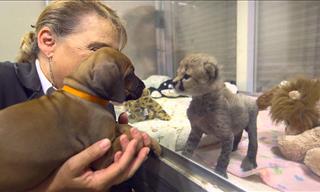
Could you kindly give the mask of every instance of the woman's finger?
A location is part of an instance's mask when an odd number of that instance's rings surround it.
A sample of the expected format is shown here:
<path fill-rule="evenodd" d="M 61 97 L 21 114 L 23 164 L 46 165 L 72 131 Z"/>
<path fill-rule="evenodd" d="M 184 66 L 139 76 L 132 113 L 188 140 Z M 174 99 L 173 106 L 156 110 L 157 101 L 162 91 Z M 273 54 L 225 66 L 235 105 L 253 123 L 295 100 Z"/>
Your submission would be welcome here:
<path fill-rule="evenodd" d="M 114 158 L 114 162 L 118 162 L 120 159 L 123 153 L 122 151 L 119 151 L 115 153 Z"/>
<path fill-rule="evenodd" d="M 147 133 L 143 132 L 142 134 L 143 142 L 144 146 L 150 147 L 151 145 L 151 141 L 150 137 Z"/>
<path fill-rule="evenodd" d="M 137 156 L 132 163 L 130 168 L 127 174 L 127 178 L 129 178 L 133 176 L 134 174 L 145 160 L 147 159 L 150 149 L 151 148 L 145 147 L 143 147 L 139 152 Z"/>
<path fill-rule="evenodd" d="M 68 165 L 68 167 L 73 174 L 80 174 L 86 167 L 94 161 L 103 156 L 108 149 L 110 148 L 111 144 L 109 139 L 103 139 L 90 146 L 76 155 L 72 157 L 67 161 Z"/>
<path fill-rule="evenodd" d="M 118 184 L 117 180 L 119 180 L 119 178 L 123 178 L 123 173 L 124 175 L 133 162 L 134 158 L 135 158 L 136 154 L 137 141 L 134 139 L 129 142 L 129 143 L 126 149 L 121 155 L 119 152 L 115 158 L 118 160 L 116 161 L 108 167 L 102 170 L 98 170 L 97 172 L 99 175 L 99 179 L 97 179 L 98 182 L 102 182 L 98 185 L 103 185 L 107 184 L 111 181 L 114 181 L 111 183 L 116 184 Z M 123 181 L 118 181 L 121 182 Z"/>
<path fill-rule="evenodd" d="M 140 149 L 143 147 L 143 140 L 141 132 L 136 128 L 134 128 L 134 127 L 130 129 L 130 131 L 132 138 L 136 139 L 138 142 L 137 148 Z"/>
<path fill-rule="evenodd" d="M 120 136 L 120 144 L 123 152 L 124 151 L 125 151 L 127 147 L 128 143 L 129 145 L 129 140 L 127 136 L 127 135 L 124 134 Z"/>

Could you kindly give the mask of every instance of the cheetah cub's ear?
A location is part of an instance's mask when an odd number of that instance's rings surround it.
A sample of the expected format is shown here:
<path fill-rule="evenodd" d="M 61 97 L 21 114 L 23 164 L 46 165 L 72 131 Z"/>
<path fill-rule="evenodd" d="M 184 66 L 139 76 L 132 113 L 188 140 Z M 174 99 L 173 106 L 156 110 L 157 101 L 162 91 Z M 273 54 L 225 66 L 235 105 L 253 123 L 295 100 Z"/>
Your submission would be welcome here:
<path fill-rule="evenodd" d="M 207 61 L 204 61 L 203 65 L 204 69 L 205 70 L 207 75 L 208 75 L 209 80 L 214 80 L 218 79 L 219 75 L 220 66 L 218 66 L 218 64 L 217 60 L 213 57 L 209 57 L 205 60 Z"/>

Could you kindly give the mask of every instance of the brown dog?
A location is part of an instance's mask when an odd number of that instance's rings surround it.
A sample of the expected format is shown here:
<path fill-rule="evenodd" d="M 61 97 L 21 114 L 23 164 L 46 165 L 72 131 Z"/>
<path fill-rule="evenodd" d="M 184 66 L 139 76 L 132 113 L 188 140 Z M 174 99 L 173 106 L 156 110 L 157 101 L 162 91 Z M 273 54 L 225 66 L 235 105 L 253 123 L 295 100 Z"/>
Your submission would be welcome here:
<path fill-rule="evenodd" d="M 46 96 L 20 104 L 12 106 L 0 111 L 0 191 L 24 191 L 33 187 L 39 184 L 70 157 L 84 149 L 100 139 L 108 138 L 112 141 L 113 149 L 108 152 L 100 161 L 92 166 L 95 170 L 109 165 L 113 159 L 113 155 L 120 147 L 118 137 L 129 129 L 130 125 L 121 125 L 117 124 L 112 114 L 100 105 L 108 103 L 104 100 L 109 100 L 119 102 L 139 98 L 144 88 L 144 84 L 134 73 L 134 68 L 130 60 L 123 54 L 118 51 L 111 48 L 101 48 L 81 64 L 77 70 L 64 81 L 65 86 L 63 90 L 59 90 L 50 96 Z M 160 154 L 160 147 L 156 141 L 152 140 L 151 148 L 155 151 L 156 154 Z"/>

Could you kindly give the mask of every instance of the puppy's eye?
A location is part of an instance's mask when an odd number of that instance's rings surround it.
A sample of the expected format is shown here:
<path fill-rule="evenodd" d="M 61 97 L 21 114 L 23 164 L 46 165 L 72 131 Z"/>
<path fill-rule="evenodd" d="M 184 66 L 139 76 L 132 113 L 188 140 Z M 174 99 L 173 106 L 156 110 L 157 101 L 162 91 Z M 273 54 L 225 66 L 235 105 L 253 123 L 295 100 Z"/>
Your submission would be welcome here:
<path fill-rule="evenodd" d="M 183 79 L 187 80 L 188 79 L 191 77 L 190 75 L 186 74 L 184 74 Z"/>
<path fill-rule="evenodd" d="M 135 79 L 135 75 L 132 73 L 128 74 L 125 78 L 125 80 L 130 81 Z"/>

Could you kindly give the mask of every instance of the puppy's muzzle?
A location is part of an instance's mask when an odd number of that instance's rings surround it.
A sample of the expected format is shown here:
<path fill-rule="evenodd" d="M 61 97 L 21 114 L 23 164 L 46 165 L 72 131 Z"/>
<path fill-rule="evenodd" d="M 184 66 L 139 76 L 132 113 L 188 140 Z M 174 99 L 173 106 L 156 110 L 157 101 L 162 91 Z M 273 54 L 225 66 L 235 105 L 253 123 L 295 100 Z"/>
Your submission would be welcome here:
<path fill-rule="evenodd" d="M 130 84 L 126 87 L 127 91 L 126 96 L 126 101 L 131 100 L 135 100 L 141 97 L 142 94 L 145 87 L 144 83 L 139 78 L 135 76 L 135 77 L 131 79 L 132 80 L 127 83 Z"/>

